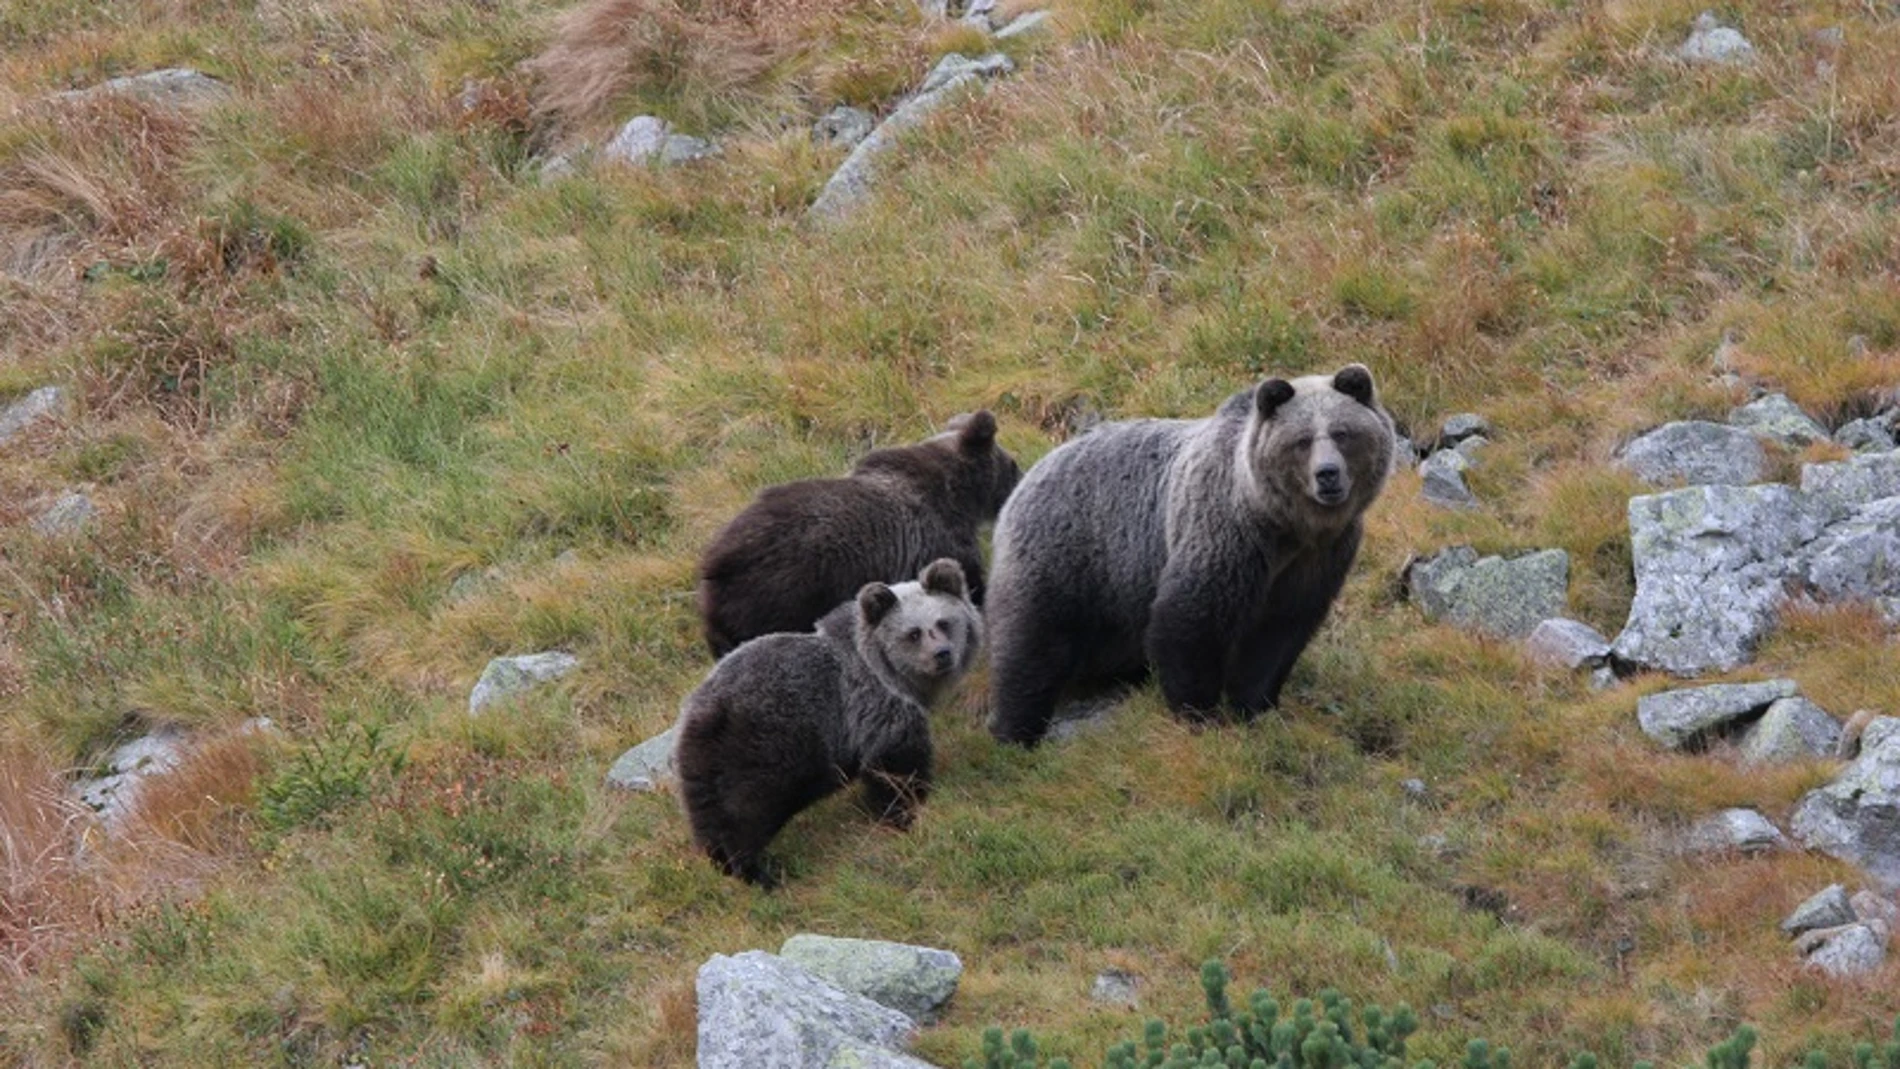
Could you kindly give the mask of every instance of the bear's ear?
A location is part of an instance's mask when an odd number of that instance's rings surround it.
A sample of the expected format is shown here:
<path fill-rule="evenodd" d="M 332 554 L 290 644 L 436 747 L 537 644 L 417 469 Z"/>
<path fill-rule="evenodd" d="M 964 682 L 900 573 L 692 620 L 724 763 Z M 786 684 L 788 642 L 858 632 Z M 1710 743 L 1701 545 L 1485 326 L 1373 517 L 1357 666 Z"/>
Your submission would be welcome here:
<path fill-rule="evenodd" d="M 1262 420 L 1270 420 L 1279 407 L 1294 397 L 1296 389 L 1287 381 L 1280 378 L 1271 378 L 1261 383 L 1255 390 L 1254 399 L 1256 411 Z"/>
<path fill-rule="evenodd" d="M 1355 363 L 1347 366 L 1336 373 L 1333 379 L 1334 388 L 1369 407 L 1375 405 L 1375 390 L 1370 370 L 1362 364 Z"/>
<path fill-rule="evenodd" d="M 987 410 L 981 410 L 963 417 L 959 417 L 955 424 L 959 437 L 959 445 L 965 452 L 976 453 L 989 449 L 993 445 L 997 430 L 997 423 L 992 413 Z"/>
<path fill-rule="evenodd" d="M 898 597 L 890 587 L 880 582 L 871 582 L 860 589 L 857 599 L 861 617 L 868 625 L 875 625 L 885 617 L 898 603 Z"/>
<path fill-rule="evenodd" d="M 926 592 L 960 598 L 965 597 L 966 585 L 965 574 L 960 564 L 952 558 L 941 558 L 928 565 L 920 575 L 920 582 Z"/>

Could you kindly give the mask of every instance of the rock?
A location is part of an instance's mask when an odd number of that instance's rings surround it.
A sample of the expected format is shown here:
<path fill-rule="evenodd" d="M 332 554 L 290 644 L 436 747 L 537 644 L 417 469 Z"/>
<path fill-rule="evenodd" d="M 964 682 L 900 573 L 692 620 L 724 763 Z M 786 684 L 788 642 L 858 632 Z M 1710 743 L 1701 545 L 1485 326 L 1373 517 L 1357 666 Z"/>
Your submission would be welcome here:
<path fill-rule="evenodd" d="M 1860 453 L 1878 453 L 1893 451 L 1897 444 L 1890 427 L 1884 420 L 1866 418 L 1854 420 L 1842 425 L 1835 433 L 1834 442 Z"/>
<path fill-rule="evenodd" d="M 846 217 L 869 197 L 876 178 L 876 159 L 893 147 L 904 132 L 921 124 L 931 112 L 951 99 L 955 90 L 978 82 L 984 77 L 1003 73 L 1014 68 L 1007 58 L 998 54 L 974 62 L 954 53 L 944 56 L 923 89 L 900 105 L 852 150 L 828 181 L 808 211 L 808 216 L 818 222 L 833 222 Z M 958 72 L 939 80 L 938 75 L 953 68 Z"/>
<path fill-rule="evenodd" d="M 1614 686 L 1620 681 L 1615 669 L 1611 666 L 1606 664 L 1592 670 L 1589 681 L 1591 691 L 1602 691 Z"/>
<path fill-rule="evenodd" d="M 1711 12 L 1703 12 L 1694 22 L 1691 35 L 1677 51 L 1677 55 L 1687 62 L 1705 64 L 1749 64 L 1754 61 L 1756 53 L 1751 43 L 1737 30 L 1721 25 Z"/>
<path fill-rule="evenodd" d="M 1664 425 L 1634 439 L 1622 450 L 1617 462 L 1648 484 L 1659 486 L 1690 484 L 1746 485 L 1762 481 L 1769 469 L 1766 453 L 1754 435 L 1745 429 L 1702 421 L 1685 421 Z"/>
<path fill-rule="evenodd" d="M 1830 527 L 1807 549 L 1804 576 L 1810 590 L 1821 599 L 1866 601 L 1880 608 L 1890 622 L 1900 623 L 1900 495 L 1869 503 Z"/>
<path fill-rule="evenodd" d="M 162 727 L 148 734 L 120 745 L 105 758 L 101 775 L 80 780 L 73 785 L 72 792 L 81 802 L 97 814 L 108 830 L 115 830 L 133 811 L 145 781 L 173 770 L 184 760 L 189 748 L 189 738 L 183 730 L 173 727 Z"/>
<path fill-rule="evenodd" d="M 1485 448 L 1491 444 L 1489 439 L 1482 435 L 1475 435 L 1461 440 L 1451 447 L 1451 451 L 1464 458 L 1468 464 L 1476 464 Z"/>
<path fill-rule="evenodd" d="M 91 525 L 97 518 L 97 508 L 88 496 L 76 491 L 68 491 L 62 495 L 42 513 L 31 521 L 32 530 L 44 537 L 55 538 L 75 535 Z"/>
<path fill-rule="evenodd" d="M 611 161 L 634 164 L 647 164 L 658 158 L 664 148 L 669 129 L 668 124 L 657 116 L 643 115 L 629 120 L 601 150 L 602 157 Z"/>
<path fill-rule="evenodd" d="M 1817 929 L 1832 928 L 1854 923 L 1857 919 L 1848 895 L 1843 886 L 1835 883 L 1802 903 L 1781 922 L 1780 929 L 1792 937 Z"/>
<path fill-rule="evenodd" d="M 1004 40 L 1024 35 L 1041 28 L 1047 24 L 1052 14 L 1047 10 L 1033 10 L 1020 15 L 1005 26 L 995 32 L 994 37 L 998 40 Z"/>
<path fill-rule="evenodd" d="M 1900 889 L 1900 719 L 1880 716 L 1862 730 L 1860 754 L 1828 784 L 1808 793 L 1795 808 L 1791 820 L 1791 832 L 1803 845 L 1860 866 L 1884 893 Z"/>
<path fill-rule="evenodd" d="M 1770 704 L 1760 720 L 1749 728 L 1739 743 L 1744 764 L 1776 763 L 1833 755 L 1841 734 L 1841 726 L 1833 717 L 1807 699 L 1796 696 L 1779 699 Z"/>
<path fill-rule="evenodd" d="M 1435 452 L 1420 463 L 1418 470 L 1421 476 L 1421 496 L 1430 503 L 1456 509 L 1474 508 L 1479 503 L 1464 481 L 1463 472 L 1469 468 L 1470 462 L 1464 455 L 1454 450 L 1447 449 Z"/>
<path fill-rule="evenodd" d="M 1886 925 L 1891 929 L 1896 922 L 1900 922 L 1900 907 L 1890 898 L 1864 889 L 1853 894 L 1849 900 L 1854 919 L 1862 921 L 1878 921 Z"/>
<path fill-rule="evenodd" d="M 1442 426 L 1439 441 L 1439 448 L 1449 448 L 1469 438 L 1476 436 L 1488 436 L 1491 432 L 1491 426 L 1483 416 L 1476 413 L 1461 413 L 1448 418 Z"/>
<path fill-rule="evenodd" d="M 1400 435 L 1395 439 L 1395 446 L 1392 457 L 1392 472 L 1416 469 L 1418 463 L 1418 459 L 1415 445 L 1410 438 Z"/>
<path fill-rule="evenodd" d="M 1557 617 L 1544 620 L 1533 628 L 1526 640 L 1526 651 L 1533 661 L 1549 667 L 1567 669 L 1594 668 L 1605 664 L 1610 652 L 1609 640 L 1587 625 L 1573 620 Z"/>
<path fill-rule="evenodd" d="M 0 409 L 0 446 L 5 444 L 42 420 L 55 416 L 64 406 L 65 392 L 61 387 L 47 386 L 34 390 L 19 400 Z"/>
<path fill-rule="evenodd" d="M 1133 1009 L 1139 1007 L 1139 989 L 1141 982 L 1137 975 L 1118 968 L 1109 968 L 1098 974 L 1091 987 L 1090 1000 L 1099 1004 Z"/>
<path fill-rule="evenodd" d="M 847 1066 L 875 1066 L 893 1069 L 929 1069 L 928 1064 L 900 1053 L 916 1027 L 913 1019 L 871 1000 L 831 986 L 798 965 L 758 950 L 730 956 L 715 955 L 699 969 L 696 985 L 698 1013 L 698 1069 L 829 1069 Z"/>
<path fill-rule="evenodd" d="M 714 157 L 721 155 L 722 151 L 716 144 L 706 139 L 690 135 L 669 133 L 663 143 L 659 156 L 660 162 L 669 165 L 681 164 Z"/>
<path fill-rule="evenodd" d="M 1672 749 L 1682 748 L 1696 738 L 1796 694 L 1799 688 L 1793 680 L 1780 679 L 1757 683 L 1719 684 L 1673 690 L 1645 696 L 1638 700 L 1637 713 L 1639 725 L 1646 734 Z"/>
<path fill-rule="evenodd" d="M 1740 852 L 1746 854 L 1757 854 L 1788 846 L 1787 838 L 1757 810 L 1744 808 L 1730 808 L 1722 811 L 1691 826 L 1684 837 L 1684 846 L 1691 853 Z"/>
<path fill-rule="evenodd" d="M 1833 513 L 1832 519 L 1847 516 L 1863 505 L 1900 495 L 1900 450 L 1884 453 L 1863 454 L 1838 462 L 1804 465 L 1801 474 L 1800 489 L 1815 498 Z"/>
<path fill-rule="evenodd" d="M 652 792 L 673 782 L 676 776 L 672 765 L 677 727 L 667 730 L 626 751 L 613 764 L 606 776 L 606 782 L 611 786 L 625 790 Z"/>
<path fill-rule="evenodd" d="M 1822 532 L 1828 514 L 1805 494 L 1780 484 L 1743 487 L 1697 486 L 1632 499 L 1628 505 L 1636 589 L 1629 619 L 1614 645 L 1614 656 L 1633 665 L 1684 675 L 1730 670 L 1748 661 L 1761 637 L 1775 625 L 1786 582 L 1798 572 L 1802 550 Z"/>
<path fill-rule="evenodd" d="M 1410 799 L 1422 801 L 1429 796 L 1429 788 L 1423 779 L 1415 778 L 1408 778 L 1400 782 L 1400 788 Z"/>
<path fill-rule="evenodd" d="M 780 950 L 780 957 L 804 968 L 826 982 L 900 1012 L 918 1022 L 930 1023 L 954 994 L 963 968 L 957 955 L 948 951 L 891 942 L 800 934 L 789 938 Z"/>
<path fill-rule="evenodd" d="M 968 5 L 961 16 L 960 21 L 980 29 L 987 33 L 994 29 L 993 19 L 998 0 L 969 0 Z"/>
<path fill-rule="evenodd" d="M 870 112 L 854 107 L 841 105 L 832 109 L 815 122 L 812 132 L 813 140 L 819 144 L 849 148 L 857 144 L 870 134 L 875 125 L 875 118 Z"/>
<path fill-rule="evenodd" d="M 1045 736 L 1045 742 L 1065 743 L 1088 734 L 1092 734 L 1109 725 L 1127 696 L 1126 690 L 1115 689 L 1107 693 L 1063 701 L 1057 706 Z"/>
<path fill-rule="evenodd" d="M 469 697 L 469 714 L 475 716 L 487 708 L 542 683 L 557 679 L 579 666 L 579 659 L 560 650 L 539 653 L 496 658 L 488 663 Z"/>
<path fill-rule="evenodd" d="M 1871 924 L 1851 924 L 1839 928 L 1814 932 L 1805 952 L 1807 962 L 1829 976 L 1843 978 L 1866 975 L 1880 969 L 1885 959 L 1887 937 Z"/>
<path fill-rule="evenodd" d="M 1732 411 L 1728 419 L 1731 424 L 1776 441 L 1785 446 L 1797 448 L 1830 439 L 1826 430 L 1813 420 L 1784 394 L 1768 394 Z"/>
<path fill-rule="evenodd" d="M 124 96 L 175 108 L 192 108 L 206 106 L 220 102 L 231 95 L 231 88 L 223 81 L 188 68 L 168 68 L 137 75 L 115 78 L 86 89 L 68 91 L 55 94 L 55 100 L 75 101 L 108 96 Z"/>
<path fill-rule="evenodd" d="M 1530 634 L 1540 622 L 1556 615 L 1563 609 L 1567 592 L 1568 560 L 1566 552 L 1556 549 L 1538 551 L 1508 560 L 1498 556 L 1479 558 L 1475 550 L 1460 545 L 1413 565 L 1406 574 L 1409 591 L 1429 619 L 1444 620 L 1500 638 L 1518 638 Z"/>
<path fill-rule="evenodd" d="M 539 166 L 539 178 L 544 181 L 553 181 L 572 176 L 577 170 L 573 156 L 567 153 L 558 153 L 545 159 Z"/>

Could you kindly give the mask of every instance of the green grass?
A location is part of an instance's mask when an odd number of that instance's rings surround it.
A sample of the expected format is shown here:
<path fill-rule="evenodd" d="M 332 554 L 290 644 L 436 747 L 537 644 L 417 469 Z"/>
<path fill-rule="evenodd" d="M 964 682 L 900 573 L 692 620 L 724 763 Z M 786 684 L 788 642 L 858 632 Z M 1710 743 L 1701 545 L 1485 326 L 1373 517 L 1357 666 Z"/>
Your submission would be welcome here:
<path fill-rule="evenodd" d="M 1878 58 L 1900 50 L 1900 22 L 1863 4 L 1725 7 L 1763 52 L 1752 70 L 1692 70 L 1665 60 L 1698 8 L 1515 1 L 1345 4 L 1089 0 L 1057 4 L 1057 37 L 1014 50 L 1024 69 L 907 136 L 872 204 L 846 225 L 814 229 L 801 216 L 839 157 L 810 143 L 801 124 L 841 100 L 884 109 L 959 37 L 877 4 L 803 14 L 741 79 L 709 52 L 604 101 L 602 114 L 539 126 L 518 64 L 553 39 L 548 9 L 518 0 L 88 8 L 25 0 L 0 13 L 0 104 L 155 66 L 192 62 L 231 81 L 234 98 L 184 118 L 130 105 L 20 112 L 0 133 L 0 231 L 36 249 L 0 285 L 0 396 L 59 381 L 79 400 L 75 418 L 0 450 L 0 741 L 74 769 L 154 723 L 221 737 L 264 715 L 282 732 L 229 743 L 250 757 L 185 772 L 151 828 L 70 875 L 72 912 L 32 937 L 35 965 L 0 984 L 0 1061 L 168 1064 L 691 1064 L 693 971 L 704 958 L 815 931 L 949 946 L 970 970 L 922 1056 L 959 1065 L 991 1025 L 1034 1028 L 1046 1053 L 1088 1059 L 1129 1032 L 1127 1017 L 1087 1002 L 1091 977 L 1112 965 L 1144 974 L 1143 1012 L 1185 1020 L 1200 1003 L 1194 968 L 1212 956 L 1273 986 L 1421 1008 L 1413 1054 L 1453 1063 L 1476 1034 L 1540 1066 L 1587 1047 L 1615 1061 L 1695 1059 L 1745 1019 L 1761 1027 L 1771 1064 L 1818 1044 L 1884 1035 L 1900 995 L 1801 975 L 1774 923 L 1842 868 L 1807 855 L 1689 865 L 1659 846 L 1669 829 L 1722 804 L 1785 813 L 1825 766 L 1743 776 L 1716 756 L 1655 753 L 1633 726 L 1634 685 L 1598 695 L 1498 644 L 1426 624 L 1394 592 L 1405 559 L 1460 541 L 1492 553 L 1558 545 L 1572 554 L 1572 615 L 1614 632 L 1631 597 L 1625 503 L 1636 486 L 1603 463 L 1622 438 L 1658 421 L 1726 412 L 1710 356 L 1728 333 L 1736 366 L 1833 421 L 1869 412 L 1900 379 L 1900 303 L 1891 286 L 1900 83 Z M 773 896 L 725 880 L 696 854 L 671 798 L 611 794 L 601 777 L 617 752 L 666 726 L 706 668 L 690 592 L 695 555 L 760 486 L 844 469 L 869 446 L 922 438 L 955 413 L 988 405 L 1025 465 L 1055 446 L 1076 414 L 1197 416 L 1258 376 L 1329 369 L 1363 360 L 1415 438 L 1459 410 L 1486 413 L 1498 431 L 1471 479 L 1484 510 L 1434 511 L 1402 474 L 1375 508 L 1359 568 L 1276 713 L 1249 727 L 1187 732 L 1141 689 L 1106 731 L 1029 755 L 996 747 L 981 728 L 982 674 L 937 718 L 941 788 L 909 835 L 878 830 L 843 796 L 799 818 L 776 845 L 791 879 Z M 1866 612 L 1794 613 L 1760 658 L 1837 714 L 1900 706 L 1890 637 Z M 727 141 L 720 160 L 670 172 L 589 167 L 543 182 L 534 156 L 651 108 Z M 583 669 L 508 712 L 470 723 L 465 695 L 488 657 L 561 646 Z M 104 521 L 68 543 L 30 534 L 31 502 L 88 483 Z M 1849 42 L 1831 77 L 1816 73 L 1812 31 L 1836 24 Z M 0 928 L 1 964 L 27 937 Z"/>

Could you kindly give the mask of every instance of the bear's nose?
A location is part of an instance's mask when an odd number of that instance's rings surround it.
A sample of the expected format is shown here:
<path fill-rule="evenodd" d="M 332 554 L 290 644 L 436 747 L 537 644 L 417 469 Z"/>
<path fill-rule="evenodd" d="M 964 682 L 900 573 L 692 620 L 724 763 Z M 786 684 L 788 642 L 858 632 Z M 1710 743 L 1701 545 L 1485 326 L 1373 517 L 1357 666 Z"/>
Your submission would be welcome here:
<path fill-rule="evenodd" d="M 947 646 L 936 650 L 934 654 L 935 667 L 940 670 L 946 670 L 950 668 L 953 661 L 953 653 Z"/>
<path fill-rule="evenodd" d="M 1324 494 L 1331 495 L 1343 490 L 1342 483 L 1343 472 L 1339 465 L 1332 463 L 1327 463 L 1316 469 L 1314 475 L 1317 489 Z"/>

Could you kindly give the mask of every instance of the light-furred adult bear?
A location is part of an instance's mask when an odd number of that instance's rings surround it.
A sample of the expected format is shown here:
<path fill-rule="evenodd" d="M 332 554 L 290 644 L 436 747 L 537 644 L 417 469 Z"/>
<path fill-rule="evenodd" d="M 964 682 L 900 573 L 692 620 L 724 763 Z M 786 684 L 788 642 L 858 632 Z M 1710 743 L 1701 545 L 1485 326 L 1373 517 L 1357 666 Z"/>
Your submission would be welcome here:
<path fill-rule="evenodd" d="M 763 849 L 795 814 L 860 778 L 865 801 L 879 820 L 906 828 L 930 787 L 932 752 L 927 716 L 930 705 L 969 669 L 981 642 L 981 618 L 969 599 L 962 567 L 947 557 L 930 563 L 915 581 L 894 584 L 872 583 L 822 618 L 815 633 L 769 635 L 744 643 L 719 662 L 682 704 L 675 758 L 683 806 L 697 843 L 724 872 L 769 887 L 775 882 L 762 858 Z"/>
<path fill-rule="evenodd" d="M 893 582 L 913 575 L 931 561 L 947 556 L 961 564 L 976 604 L 985 600 L 977 528 L 995 517 L 1021 474 L 1015 460 L 995 442 L 997 423 L 988 410 L 953 418 L 947 431 L 918 444 L 877 450 L 865 455 L 846 477 L 803 480 L 767 488 L 716 535 L 699 565 L 698 600 L 708 646 L 717 659 L 748 639 L 775 632 L 802 632 L 869 581 Z"/>
<path fill-rule="evenodd" d="M 1292 666 L 1322 622 L 1345 579 L 1361 538 L 1363 512 L 1380 491 L 1390 468 L 1396 435 L 1367 368 L 1354 363 L 1331 375 L 1269 380 L 1229 398 L 1212 417 L 1200 420 L 1142 420 L 1105 424 L 1057 448 L 1031 469 L 998 517 L 987 622 L 991 650 L 991 732 L 1000 740 L 1033 746 L 1045 734 L 1058 699 L 1069 685 L 1134 681 L 1154 667 L 1169 708 L 1195 721 L 1213 716 L 1223 693 L 1243 717 L 1275 704 Z"/>

